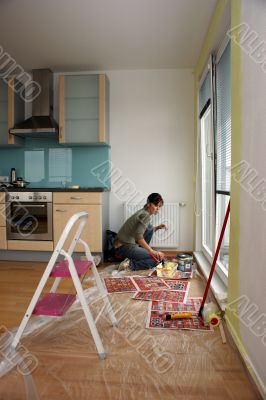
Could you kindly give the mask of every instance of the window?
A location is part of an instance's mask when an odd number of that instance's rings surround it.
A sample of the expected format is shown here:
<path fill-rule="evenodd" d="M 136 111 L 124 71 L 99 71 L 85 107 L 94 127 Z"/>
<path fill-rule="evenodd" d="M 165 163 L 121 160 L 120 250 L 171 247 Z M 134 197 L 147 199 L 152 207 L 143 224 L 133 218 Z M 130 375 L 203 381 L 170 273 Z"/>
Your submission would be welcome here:
<path fill-rule="evenodd" d="M 231 165 L 231 106 L 230 83 L 230 42 L 228 42 L 225 48 L 216 59 L 216 144 L 216 225 L 217 229 L 216 236 L 220 233 L 229 200 L 230 193 Z M 227 274 L 228 268 L 230 219 L 229 217 L 220 252 L 218 262 L 223 271 Z"/>
<path fill-rule="evenodd" d="M 203 115 L 201 119 L 200 127 L 201 131 L 201 149 L 202 171 L 202 231 L 203 245 L 206 251 L 212 256 L 213 242 L 213 222 L 212 224 L 213 216 L 213 163 L 212 126 L 211 105 L 209 105 Z"/>
<path fill-rule="evenodd" d="M 202 231 L 202 250 L 211 263 L 213 258 L 230 198 L 231 160 L 231 134 L 230 69 L 230 42 L 227 41 L 219 51 L 216 56 L 212 56 L 208 63 L 208 68 L 201 83 L 199 92 L 200 144 L 201 185 L 202 215 L 201 219 Z M 228 273 L 229 245 L 230 220 L 228 220 L 226 229 L 217 263 L 220 276 L 227 277 Z"/>

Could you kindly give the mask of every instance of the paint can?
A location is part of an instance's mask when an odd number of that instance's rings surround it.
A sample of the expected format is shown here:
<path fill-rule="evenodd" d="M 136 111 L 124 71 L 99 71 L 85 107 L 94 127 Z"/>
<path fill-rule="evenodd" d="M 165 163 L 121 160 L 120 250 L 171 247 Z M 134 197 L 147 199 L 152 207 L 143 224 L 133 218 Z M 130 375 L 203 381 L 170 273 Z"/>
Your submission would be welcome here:
<path fill-rule="evenodd" d="M 178 270 L 182 271 L 183 272 L 191 272 L 193 269 L 193 257 L 191 254 L 183 253 L 178 253 L 176 259 L 177 257 L 178 263 Z"/>

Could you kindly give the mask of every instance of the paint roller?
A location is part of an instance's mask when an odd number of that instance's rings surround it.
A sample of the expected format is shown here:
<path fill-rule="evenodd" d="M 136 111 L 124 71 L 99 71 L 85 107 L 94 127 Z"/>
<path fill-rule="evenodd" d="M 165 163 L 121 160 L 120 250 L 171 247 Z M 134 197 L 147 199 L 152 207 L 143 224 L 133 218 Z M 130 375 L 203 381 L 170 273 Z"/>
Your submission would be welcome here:
<path fill-rule="evenodd" d="M 202 315 L 204 323 L 205 324 L 209 324 L 214 327 L 217 327 L 220 323 L 221 318 L 220 318 L 217 306 L 212 302 L 208 303 L 206 303 L 203 310 Z"/>

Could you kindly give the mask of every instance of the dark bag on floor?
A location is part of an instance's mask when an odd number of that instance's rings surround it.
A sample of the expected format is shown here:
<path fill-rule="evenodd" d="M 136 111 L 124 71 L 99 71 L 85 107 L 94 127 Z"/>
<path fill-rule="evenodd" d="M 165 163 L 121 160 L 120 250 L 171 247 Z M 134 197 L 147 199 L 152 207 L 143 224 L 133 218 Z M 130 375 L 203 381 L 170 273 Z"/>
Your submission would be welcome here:
<path fill-rule="evenodd" d="M 117 235 L 117 233 L 110 230 L 107 230 L 106 233 L 106 238 L 104 250 L 104 261 L 108 262 L 112 262 L 117 261 L 117 258 L 115 256 L 115 251 L 114 242 Z"/>

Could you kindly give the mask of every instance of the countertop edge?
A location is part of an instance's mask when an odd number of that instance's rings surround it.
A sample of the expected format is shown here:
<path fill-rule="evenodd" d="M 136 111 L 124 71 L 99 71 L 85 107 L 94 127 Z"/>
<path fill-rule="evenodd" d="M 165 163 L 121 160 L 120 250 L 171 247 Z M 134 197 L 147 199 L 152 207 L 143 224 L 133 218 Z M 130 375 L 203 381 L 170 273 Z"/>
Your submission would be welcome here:
<path fill-rule="evenodd" d="M 81 188 L 77 189 L 59 188 L 0 188 L 0 192 L 49 192 L 109 192 L 112 190 L 109 188 Z"/>

